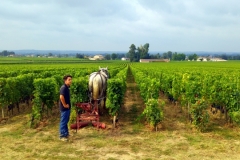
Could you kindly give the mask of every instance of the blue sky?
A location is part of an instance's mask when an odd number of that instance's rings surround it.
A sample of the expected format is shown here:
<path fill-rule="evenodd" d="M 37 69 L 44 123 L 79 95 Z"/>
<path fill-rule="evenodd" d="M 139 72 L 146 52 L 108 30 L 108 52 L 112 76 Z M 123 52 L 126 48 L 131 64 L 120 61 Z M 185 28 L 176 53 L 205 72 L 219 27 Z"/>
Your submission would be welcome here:
<path fill-rule="evenodd" d="M 150 43 L 150 51 L 209 51 L 240 52 L 240 3 L 236 0 L 213 0 L 209 1 L 197 0 L 117 0 L 35 0 L 2 0 L 0 7 L 0 49 L 14 50 L 23 49 L 56 50 L 111 51 L 128 51 L 131 44 L 138 46 Z"/>

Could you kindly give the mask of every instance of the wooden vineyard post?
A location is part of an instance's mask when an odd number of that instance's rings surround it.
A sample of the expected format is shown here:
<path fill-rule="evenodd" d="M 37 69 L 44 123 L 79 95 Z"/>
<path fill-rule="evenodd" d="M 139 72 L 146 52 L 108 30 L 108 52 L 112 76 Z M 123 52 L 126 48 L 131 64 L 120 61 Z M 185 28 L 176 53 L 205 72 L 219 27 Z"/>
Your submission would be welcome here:
<path fill-rule="evenodd" d="M 113 128 L 117 127 L 116 126 L 116 118 L 117 120 L 116 115 L 114 115 L 113 118 Z"/>
<path fill-rule="evenodd" d="M 4 107 L 2 105 L 1 109 L 2 107 L 2 118 L 4 118 Z"/>
<path fill-rule="evenodd" d="M 188 120 L 191 121 L 190 118 L 190 112 L 189 114 L 190 109 L 189 100 L 188 103 L 188 111 L 187 112 L 188 116 Z"/>

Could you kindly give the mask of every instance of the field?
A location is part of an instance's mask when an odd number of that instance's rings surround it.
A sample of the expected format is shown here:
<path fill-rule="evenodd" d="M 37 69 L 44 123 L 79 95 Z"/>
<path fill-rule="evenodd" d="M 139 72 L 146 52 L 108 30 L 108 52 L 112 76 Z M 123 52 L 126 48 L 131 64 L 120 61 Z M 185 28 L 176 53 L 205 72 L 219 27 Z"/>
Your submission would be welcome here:
<path fill-rule="evenodd" d="M 237 80 L 240 68 L 239 62 L 186 62 L 154 63 L 145 64 L 133 63 L 126 63 L 117 61 L 93 62 L 87 62 L 69 58 L 65 58 L 62 64 L 57 60 L 53 59 L 50 61 L 40 60 L 31 64 L 20 59 L 10 59 L 0 58 L 0 67 L 4 69 L 0 74 L 6 76 L 32 73 L 42 79 L 46 79 L 49 73 L 62 74 L 66 71 L 74 74 L 76 80 L 80 75 L 82 79 L 87 74 L 100 66 L 104 67 L 109 65 L 109 71 L 113 74 L 121 71 L 126 67 L 130 67 L 127 71 L 126 84 L 127 84 L 122 106 L 119 111 L 119 121 L 116 128 L 112 128 L 111 117 L 107 114 L 101 117 L 101 122 L 108 124 L 105 130 L 98 130 L 90 126 L 80 129 L 76 134 L 75 130 L 71 130 L 70 142 L 64 142 L 58 140 L 59 113 L 57 105 L 53 105 L 52 114 L 47 116 L 45 115 L 40 122 L 35 128 L 30 128 L 29 123 L 32 111 L 33 102 L 28 106 L 24 103 L 20 103 L 20 114 L 14 107 L 14 114 L 7 115 L 5 107 L 4 110 L 6 117 L 1 119 L 0 130 L 0 159 L 104 159 L 112 160 L 125 159 L 187 159 L 191 160 L 214 159 L 239 159 L 240 155 L 240 130 L 237 122 L 226 122 L 224 115 L 219 112 L 212 114 L 209 106 L 205 109 L 208 113 L 210 117 L 205 130 L 201 132 L 194 124 L 189 121 L 189 112 L 186 105 L 174 102 L 169 100 L 169 94 L 183 100 L 182 93 L 189 93 L 183 96 L 193 105 L 200 99 L 205 98 L 209 105 L 219 96 L 208 96 L 202 88 L 201 84 L 195 83 L 195 86 L 200 85 L 193 91 L 199 91 L 197 100 L 193 99 L 189 91 L 177 93 L 174 89 L 178 87 L 181 90 L 186 88 L 182 85 L 172 85 L 171 90 L 162 84 L 167 84 L 171 78 L 177 78 L 180 73 L 184 72 L 195 77 L 194 82 L 199 81 L 196 75 L 200 75 L 203 83 L 211 75 L 211 79 L 219 73 L 222 77 L 218 77 L 220 82 L 226 82 L 230 80 L 223 77 L 235 77 L 234 85 L 225 88 L 233 87 L 238 93 Z M 162 78 L 158 88 L 155 86 L 158 90 L 157 99 L 160 103 L 165 102 L 163 109 L 164 118 L 157 126 L 157 132 L 143 119 L 137 120 L 145 108 L 145 103 L 148 99 L 139 86 L 145 87 L 155 83 L 159 77 L 160 73 L 169 79 Z M 148 85 L 143 85 L 144 81 L 136 80 L 144 74 L 145 79 L 150 78 Z M 239 101 L 235 102 L 230 109 L 238 106 Z M 233 91 L 224 89 L 223 91 L 217 91 L 220 93 Z M 154 92 L 153 88 L 147 88 L 146 93 L 149 91 Z M 193 82 L 190 78 L 188 82 Z M 180 80 L 175 83 L 180 84 Z M 221 101 L 222 105 L 226 101 Z M 116 75 L 111 78 L 115 79 Z M 217 84 L 217 80 L 213 83 Z M 216 93 L 211 91 L 213 95 Z"/>

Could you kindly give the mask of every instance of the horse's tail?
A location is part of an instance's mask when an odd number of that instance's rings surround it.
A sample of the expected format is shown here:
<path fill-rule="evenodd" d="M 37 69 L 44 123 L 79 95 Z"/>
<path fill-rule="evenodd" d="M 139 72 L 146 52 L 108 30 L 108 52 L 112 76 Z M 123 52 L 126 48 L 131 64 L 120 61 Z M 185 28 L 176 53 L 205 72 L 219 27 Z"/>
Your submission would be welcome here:
<path fill-rule="evenodd" d="M 89 95 L 90 93 L 89 98 L 92 100 L 98 100 L 102 96 L 101 92 L 103 88 L 102 83 L 104 82 L 102 82 L 103 80 L 101 76 L 98 72 L 95 72 L 91 74 L 89 80 L 89 87 L 88 85 L 89 91 Z"/>
<path fill-rule="evenodd" d="M 93 100 L 95 100 L 99 99 L 100 93 L 102 87 L 99 82 L 99 77 L 101 76 L 98 75 L 96 76 L 94 76 L 96 77 L 92 79 L 92 96 Z"/>

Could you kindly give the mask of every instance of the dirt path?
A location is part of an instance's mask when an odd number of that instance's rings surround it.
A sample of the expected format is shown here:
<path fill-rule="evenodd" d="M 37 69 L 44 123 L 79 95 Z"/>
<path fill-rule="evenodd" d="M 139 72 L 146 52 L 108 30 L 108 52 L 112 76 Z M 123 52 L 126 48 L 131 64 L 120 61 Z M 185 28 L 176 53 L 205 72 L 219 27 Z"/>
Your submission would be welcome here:
<path fill-rule="evenodd" d="M 145 106 L 144 105 L 143 99 L 142 99 L 139 91 L 136 84 L 133 76 L 129 68 L 128 72 L 127 81 L 127 88 L 125 94 L 124 100 L 124 104 L 121 108 L 119 115 L 119 118 L 120 126 L 122 125 L 126 127 L 127 128 L 131 128 L 130 126 L 137 122 L 135 121 L 142 112 Z M 122 122 L 124 123 L 121 123 Z"/>

